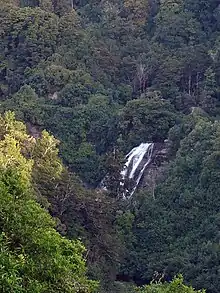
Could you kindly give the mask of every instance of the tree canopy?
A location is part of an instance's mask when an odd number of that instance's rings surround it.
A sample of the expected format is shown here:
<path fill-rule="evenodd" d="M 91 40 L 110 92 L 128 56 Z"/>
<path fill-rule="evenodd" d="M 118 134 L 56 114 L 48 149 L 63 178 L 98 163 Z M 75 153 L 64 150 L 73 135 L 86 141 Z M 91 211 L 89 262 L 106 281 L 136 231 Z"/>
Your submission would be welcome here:
<path fill-rule="evenodd" d="M 220 11 L 219 0 L 87 0 L 0 0 L 0 195 L 0 251 L 1 291 L 9 292 L 94 292 L 97 284 L 94 280 L 100 280 L 99 293 L 132 292 L 134 284 L 147 286 L 133 289 L 145 292 L 195 292 L 204 287 L 208 293 L 220 292 L 219 265 L 219 192 L 220 40 Z M 157 162 L 151 163 L 157 172 L 163 169 L 162 179 L 155 182 L 154 197 L 146 186 L 129 201 L 123 201 L 121 194 L 121 172 L 126 154 L 142 142 L 160 144 L 166 148 L 167 158 L 157 170 Z M 169 282 L 153 282 L 156 272 Z M 103 191 L 101 187 L 104 177 L 108 191 Z M 183 274 L 186 286 L 180 276 L 170 282 L 179 273 Z"/>
<path fill-rule="evenodd" d="M 51 155 L 51 143 L 55 139 L 44 132 L 42 138 L 38 142 L 31 137 L 27 135 L 24 124 L 15 120 L 12 113 L 8 112 L 0 118 L 1 139 L 0 144 L 0 167 L 1 171 L 0 180 L 0 194 L 1 234 L 0 238 L 1 254 L 0 260 L 1 274 L 0 287 L 2 292 L 80 292 L 93 292 L 96 286 L 95 282 L 89 281 L 85 275 L 86 271 L 83 257 L 84 247 L 78 240 L 69 240 L 59 234 L 55 229 L 55 222 L 46 210 L 37 203 L 32 183 L 32 171 L 37 172 L 43 172 L 49 176 L 49 172 L 56 164 Z M 46 163 L 46 156 L 49 158 L 47 165 Z"/>

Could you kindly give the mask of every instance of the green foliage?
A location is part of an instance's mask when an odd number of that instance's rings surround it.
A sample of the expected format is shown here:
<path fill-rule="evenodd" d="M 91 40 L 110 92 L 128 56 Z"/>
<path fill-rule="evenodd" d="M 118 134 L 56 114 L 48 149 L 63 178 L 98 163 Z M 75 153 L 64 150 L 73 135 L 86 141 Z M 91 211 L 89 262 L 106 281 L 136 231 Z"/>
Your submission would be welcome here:
<path fill-rule="evenodd" d="M 35 200 L 32 184 L 32 168 L 36 172 L 43 173 L 44 175 L 51 176 L 50 171 L 53 171 L 53 176 L 55 176 L 54 168 L 55 162 L 52 156 L 52 149 L 55 148 L 54 139 L 44 132 L 41 140 L 36 142 L 30 137 L 26 133 L 25 127 L 22 123 L 15 121 L 13 114 L 8 112 L 3 118 L 1 115 L 1 131 L 2 135 L 0 143 L 0 167 L 1 171 L 0 178 L 0 210 L 1 218 L 0 225 L 1 235 L 0 239 L 1 253 L 0 263 L 1 277 L 0 284 L 1 292 L 67 292 L 91 292 L 96 288 L 96 283 L 87 280 L 85 276 L 85 264 L 82 254 L 84 251 L 84 247 L 79 241 L 75 240 L 70 241 L 60 235 L 55 229 L 55 222 L 48 213 Z M 28 157 L 31 152 L 33 154 L 32 158 Z M 57 153 L 55 149 L 55 158 Z"/>
<path fill-rule="evenodd" d="M 118 274 L 141 283 L 150 281 L 154 271 L 164 271 L 169 277 L 183 271 L 187 281 L 192 280 L 195 287 L 205 287 L 212 293 L 219 292 L 218 263 L 219 251 L 218 247 L 219 239 L 213 232 L 218 230 L 218 169 L 219 155 L 218 150 L 219 130 L 218 121 L 220 93 L 219 0 L 178 0 L 152 1 L 114 0 L 110 1 L 28 0 L 0 0 L 0 85 L 1 113 L 7 110 L 14 110 L 18 118 L 27 123 L 35 138 L 28 137 L 24 125 L 14 120 L 13 114 L 9 113 L 0 118 L 0 128 L 1 148 L 0 161 L 4 168 L 12 167 L 15 189 L 6 192 L 6 198 L 26 187 L 25 198 L 35 193 L 37 201 L 57 217 L 57 229 L 71 237 L 81 237 L 88 247 L 88 260 L 90 276 L 101 278 L 102 292 L 126 292 L 131 286 L 113 282 Z M 141 142 L 163 142 L 168 136 L 172 144 L 170 152 L 172 159 L 166 181 L 155 190 L 156 201 L 140 196 L 130 212 L 127 206 L 117 202 L 120 192 L 120 171 L 125 153 Z M 23 264 L 16 251 L 11 252 L 11 235 L 2 236 L 2 261 L 8 264 L 8 281 L 5 292 L 19 292 L 23 277 L 30 268 L 20 269 Z M 64 272 L 63 277 L 58 273 L 56 287 L 48 290 L 49 274 L 43 281 L 38 270 L 23 284 L 29 284 L 25 292 L 52 292 L 65 291 L 63 283 L 70 284 L 65 272 L 71 267 L 58 260 Z M 58 139 L 60 143 L 60 155 L 71 171 L 75 172 L 87 187 L 97 187 L 107 173 L 109 193 L 86 192 L 73 175 L 68 175 L 59 158 L 57 149 Z M 60 248 L 64 240 L 53 230 L 52 234 Z M 147 290 L 161 291 L 160 284 L 155 288 L 153 283 Z M 40 134 L 45 127 L 54 137 L 45 132 Z M 39 261 L 39 265 L 46 266 L 46 254 L 44 263 Z M 48 260 L 48 266 L 53 267 L 52 260 Z M 33 267 L 37 266 L 37 257 L 33 262 Z M 14 153 L 18 163 L 14 164 Z"/>
<path fill-rule="evenodd" d="M 210 4 L 187 1 L 165 1 L 160 4 L 155 1 L 151 3 L 128 1 L 111 3 L 106 1 L 97 1 L 94 9 L 94 3 L 81 1 L 75 2 L 68 1 L 64 2 L 43 0 L 38 3 L 34 1 L 27 1 L 20 6 L 30 6 L 20 9 L 14 0 L 13 7 L 5 3 L 1 7 L 1 16 L 2 22 L 1 31 L 2 41 L 0 49 L 1 70 L 0 77 L 0 95 L 6 100 L 2 108 L 15 110 L 21 119 L 48 128 L 61 142 L 61 154 L 66 163 L 86 182 L 95 186 L 105 172 L 103 164 L 103 155 L 114 149 L 120 134 L 121 144 L 119 148 L 127 150 L 141 141 L 148 140 L 162 141 L 167 135 L 169 129 L 176 121 L 173 105 L 178 110 L 188 111 L 192 106 L 199 106 L 209 113 L 216 115 L 218 103 L 218 43 L 213 41 L 216 31 L 215 27 L 217 2 L 213 0 Z M 80 156 L 85 145 L 90 146 L 91 157 L 80 171 L 79 165 L 82 160 Z M 103 95 L 109 98 L 102 107 L 97 100 L 104 100 Z M 28 84 L 35 92 L 24 90 Z M 207 12 L 208 22 L 203 19 Z M 100 176 L 94 171 L 99 169 Z M 13 93 L 13 99 L 9 98 Z"/>
<path fill-rule="evenodd" d="M 169 172 L 166 180 L 157 187 L 154 201 L 144 193 L 135 207 L 135 218 L 132 229 L 135 238 L 125 268 L 130 267 L 129 272 L 125 272 L 145 281 L 152 277 L 155 271 L 162 272 L 168 277 L 172 276 L 178 272 L 182 272 L 186 280 L 198 288 L 207 288 L 208 292 L 219 292 L 218 262 L 219 254 L 219 236 L 216 232 L 219 219 L 218 205 L 219 207 L 219 153 L 218 149 L 219 135 L 219 122 L 211 122 L 206 118 L 197 116 L 197 121 L 180 142 L 180 146 L 175 159 L 170 165 Z M 213 269 L 210 271 L 205 270 L 209 267 Z"/>
<path fill-rule="evenodd" d="M 85 244 L 87 249 L 86 256 L 88 267 L 88 274 L 91 278 L 100 279 L 100 292 L 113 292 L 115 277 L 120 262 L 122 258 L 122 254 L 124 246 L 123 242 L 119 239 L 116 225 L 114 223 L 117 208 L 119 203 L 113 198 L 108 197 L 100 191 L 93 191 L 84 189 L 75 175 L 71 174 L 64 170 L 60 179 L 50 182 L 45 193 L 44 186 L 41 182 L 37 182 L 38 191 L 43 193 L 47 198 L 50 203 L 49 209 L 53 216 L 60 219 L 58 222 L 58 229 L 72 239 L 80 237 Z"/>
<path fill-rule="evenodd" d="M 176 118 L 172 106 L 167 101 L 157 98 L 150 99 L 148 98 L 141 98 L 128 102 L 122 111 L 121 116 L 121 124 L 122 132 L 124 136 L 123 140 L 124 140 L 128 148 L 134 145 L 136 145 L 144 141 L 160 141 L 164 140 L 167 136 L 169 130 L 175 123 Z"/>
<path fill-rule="evenodd" d="M 151 284 L 146 286 L 139 290 L 138 288 L 137 292 L 144 293 L 191 293 L 195 292 L 200 293 L 205 293 L 205 291 L 203 290 L 195 290 L 191 287 L 187 286 L 183 284 L 183 278 L 180 274 L 180 276 L 174 278 L 171 283 L 160 283 L 162 282 L 155 283 L 151 283 Z"/>
<path fill-rule="evenodd" d="M 23 75 L 25 68 L 36 66 L 40 61 L 44 60 L 52 54 L 55 48 L 58 31 L 57 18 L 52 14 L 45 12 L 38 8 L 34 9 L 27 8 L 21 9 L 13 7 L 3 6 L 0 11 L 1 17 L 1 39 L 2 39 L 0 52 L 1 58 L 6 61 L 7 66 L 5 69 L 5 77 L 8 83 L 8 93 L 12 93 L 19 89 L 22 83 Z"/>

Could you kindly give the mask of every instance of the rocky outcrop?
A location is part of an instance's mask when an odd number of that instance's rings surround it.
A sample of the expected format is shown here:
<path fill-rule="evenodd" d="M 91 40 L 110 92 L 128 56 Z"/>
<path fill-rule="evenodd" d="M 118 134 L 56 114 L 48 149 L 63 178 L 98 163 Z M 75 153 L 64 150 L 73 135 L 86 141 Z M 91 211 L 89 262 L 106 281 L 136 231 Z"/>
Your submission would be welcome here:
<path fill-rule="evenodd" d="M 138 146 L 135 147 L 126 155 L 124 168 L 120 172 L 121 176 L 118 181 L 115 177 L 113 179 L 109 179 L 109 174 L 107 174 L 100 184 L 99 188 L 103 191 L 103 190 L 112 192 L 107 183 L 106 182 L 111 181 L 110 188 L 115 182 L 117 189 L 117 194 L 119 198 L 128 199 L 132 198 L 135 193 L 143 189 L 149 191 L 154 199 L 154 192 L 157 185 L 160 182 L 165 178 L 168 162 L 169 146 L 169 142 L 165 141 L 164 143 L 142 143 Z M 120 183 L 120 187 L 116 184 Z"/>
<path fill-rule="evenodd" d="M 28 133 L 35 138 L 39 138 L 41 135 L 41 131 L 40 127 L 37 126 L 32 124 L 29 122 L 26 123 Z"/>
<path fill-rule="evenodd" d="M 145 170 L 145 171 L 140 182 L 138 189 L 139 190 L 143 189 L 149 191 L 152 195 L 153 199 L 154 197 L 154 192 L 156 187 L 158 183 L 163 181 L 165 179 L 167 172 L 168 161 L 169 155 L 169 143 L 167 139 L 164 143 L 155 143 L 154 145 L 154 149 L 151 162 Z"/>

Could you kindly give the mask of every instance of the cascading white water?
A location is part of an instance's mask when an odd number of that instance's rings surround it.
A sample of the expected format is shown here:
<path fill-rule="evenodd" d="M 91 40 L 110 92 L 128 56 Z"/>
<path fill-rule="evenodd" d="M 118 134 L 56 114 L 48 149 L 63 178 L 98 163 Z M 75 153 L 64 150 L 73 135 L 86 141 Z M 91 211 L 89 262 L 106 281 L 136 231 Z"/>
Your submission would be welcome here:
<path fill-rule="evenodd" d="M 132 179 L 134 182 L 134 186 L 130 192 L 127 189 L 124 193 L 124 197 L 131 197 L 134 193 L 136 190 L 139 184 L 145 170 L 150 163 L 151 163 L 154 145 L 153 143 L 141 143 L 140 145 L 132 149 L 126 156 L 127 161 L 126 162 L 124 166 L 124 168 L 121 172 L 122 180 L 121 185 L 123 188 L 125 183 L 124 183 L 126 179 Z M 125 194 L 129 194 L 128 196 Z"/>
<path fill-rule="evenodd" d="M 144 172 L 150 163 L 151 163 L 153 154 L 154 147 L 154 143 L 141 143 L 140 145 L 134 148 L 125 156 L 126 162 L 122 171 L 121 171 L 120 194 L 122 193 L 124 199 L 127 199 L 131 197 L 134 193 L 138 187 Z M 108 179 L 108 174 L 107 174 L 100 184 L 100 188 L 103 190 L 107 191 L 106 182 L 107 177 Z M 131 182 L 133 186 L 129 188 L 127 185 L 130 185 L 129 180 Z"/>

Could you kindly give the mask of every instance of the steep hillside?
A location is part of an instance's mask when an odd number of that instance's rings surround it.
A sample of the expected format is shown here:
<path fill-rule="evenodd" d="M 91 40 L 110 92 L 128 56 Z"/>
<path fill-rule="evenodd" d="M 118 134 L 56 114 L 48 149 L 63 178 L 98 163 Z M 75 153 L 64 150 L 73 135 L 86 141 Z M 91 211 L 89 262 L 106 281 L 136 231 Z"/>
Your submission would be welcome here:
<path fill-rule="evenodd" d="M 220 258 L 219 237 L 219 162 L 220 68 L 220 0 L 108 0 L 82 1 L 72 0 L 0 0 L 0 107 L 2 114 L 9 110 L 14 110 L 17 119 L 26 123 L 33 141 L 38 141 L 34 154 L 21 150 L 22 160 L 33 160 L 32 177 L 28 179 L 31 183 L 33 195 L 37 198 L 37 207 L 45 209 L 56 219 L 56 230 L 70 239 L 80 238 L 88 249 L 85 255 L 90 279 L 100 280 L 99 292 L 132 292 L 134 283 L 142 285 L 159 278 L 159 287 L 142 288 L 147 292 L 164 290 L 171 292 L 170 286 L 160 284 L 162 280 L 170 281 L 176 274 L 183 273 L 185 280 L 197 289 L 204 288 L 210 293 L 220 292 L 219 262 Z M 169 144 L 164 175 L 153 183 L 153 196 L 149 188 L 144 188 L 130 200 L 122 200 L 121 186 L 123 175 L 121 171 L 125 162 L 125 154 L 141 143 L 163 144 L 165 139 Z M 103 178 L 107 178 L 107 193 L 97 189 Z M 83 281 L 90 290 L 94 289 L 92 283 L 84 277 Z M 144 186 L 150 185 L 149 172 Z M 3 142 L 8 139 L 4 132 L 1 138 Z M 59 243 L 63 238 L 55 233 Z M 59 140 L 59 159 L 56 146 Z M 53 136 L 42 130 L 47 129 Z M 82 269 L 84 273 L 84 264 L 82 259 Z M 83 252 L 79 250 L 79 259 Z M 11 190 L 7 190 L 9 198 Z"/>

